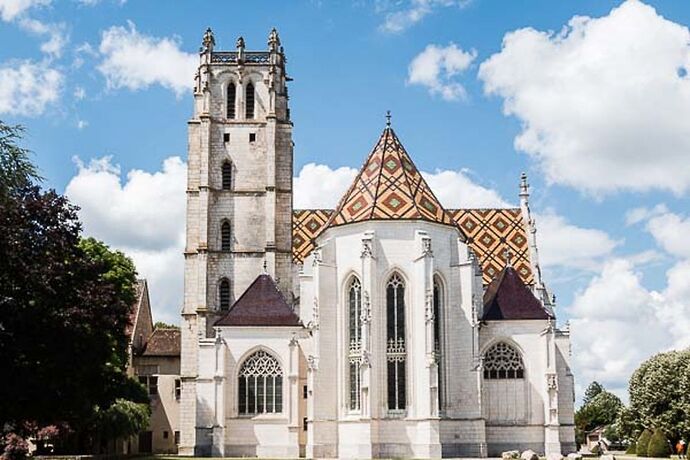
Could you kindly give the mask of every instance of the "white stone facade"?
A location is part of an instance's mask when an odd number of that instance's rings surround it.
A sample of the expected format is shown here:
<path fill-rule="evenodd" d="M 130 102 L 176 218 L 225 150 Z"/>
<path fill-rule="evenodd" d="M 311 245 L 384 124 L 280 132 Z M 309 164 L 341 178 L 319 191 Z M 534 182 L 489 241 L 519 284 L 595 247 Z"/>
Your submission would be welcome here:
<path fill-rule="evenodd" d="M 429 458 L 496 455 L 505 450 L 530 448 L 541 453 L 567 453 L 575 450 L 573 419 L 573 377 L 570 371 L 569 331 L 556 329 L 555 320 L 482 321 L 484 288 L 478 263 L 459 227 L 421 220 L 372 220 L 327 228 L 316 240 L 317 248 L 298 268 L 291 263 L 292 147 L 284 59 L 276 33 L 269 36 L 269 52 L 250 54 L 239 40 L 237 53 L 215 53 L 212 34 L 206 33 L 195 91 L 195 113 L 189 124 L 189 165 L 185 283 L 182 333 L 180 439 L 180 455 L 341 458 L 408 457 Z M 212 326 L 222 313 L 219 282 L 229 279 L 231 303 L 264 271 L 274 277 L 287 301 L 294 304 L 303 325 L 266 327 Z M 502 342 L 517 353 L 520 368 L 508 378 L 488 379 L 484 365 L 487 350 Z M 270 383 L 260 386 L 263 373 L 245 380 L 243 364 L 258 352 L 273 359 Z M 539 275 L 534 291 L 543 303 L 547 296 L 539 273 L 534 233 L 530 231 L 533 272 Z M 247 120 L 244 89 L 250 81 L 255 87 L 255 115 Z M 227 117 L 228 83 L 236 84 L 235 118 Z M 222 249 L 221 224 L 228 221 L 233 233 L 230 248 Z M 232 189 L 223 188 L 222 166 L 227 160 L 232 166 Z M 525 188 L 522 213 L 532 226 Z M 263 405 L 248 408 L 249 395 Z"/>

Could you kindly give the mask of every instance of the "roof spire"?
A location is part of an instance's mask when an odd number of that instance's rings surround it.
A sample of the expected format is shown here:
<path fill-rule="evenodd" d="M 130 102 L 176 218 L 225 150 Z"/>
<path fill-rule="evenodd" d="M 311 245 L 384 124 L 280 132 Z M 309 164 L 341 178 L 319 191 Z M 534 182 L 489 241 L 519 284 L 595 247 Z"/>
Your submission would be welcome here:
<path fill-rule="evenodd" d="M 391 127 L 391 111 L 389 110 L 387 110 L 386 117 L 386 127 L 389 128 Z"/>

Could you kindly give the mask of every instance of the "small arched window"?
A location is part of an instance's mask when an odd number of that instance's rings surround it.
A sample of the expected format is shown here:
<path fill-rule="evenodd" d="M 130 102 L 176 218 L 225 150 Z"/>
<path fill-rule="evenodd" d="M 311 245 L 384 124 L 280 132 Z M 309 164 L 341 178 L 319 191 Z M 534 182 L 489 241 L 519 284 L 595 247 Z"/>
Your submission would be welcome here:
<path fill-rule="evenodd" d="M 484 355 L 484 379 L 524 379 L 524 366 L 520 354 L 515 348 L 508 344 L 503 342 L 499 342 L 491 347 Z"/>
<path fill-rule="evenodd" d="M 232 186 L 232 165 L 229 161 L 225 161 L 222 165 L 222 190 L 231 190 Z"/>
<path fill-rule="evenodd" d="M 231 82 L 227 88 L 227 119 L 235 119 L 236 115 L 236 88 L 235 84 Z"/>
<path fill-rule="evenodd" d="M 405 286 L 403 280 L 398 274 L 394 274 L 387 283 L 386 292 L 387 334 L 387 347 L 386 351 L 387 365 L 387 382 L 388 410 L 394 412 L 400 412 L 406 410 L 406 358 L 405 323 L 405 305 L 404 298 Z"/>
<path fill-rule="evenodd" d="M 231 251 L 231 231 L 230 222 L 224 221 L 221 226 L 221 251 Z"/>
<path fill-rule="evenodd" d="M 219 301 L 221 311 L 225 311 L 229 309 L 230 305 L 230 284 L 227 279 L 223 279 L 220 283 L 219 288 Z"/>
<path fill-rule="evenodd" d="M 283 372 L 277 359 L 265 351 L 257 351 L 247 358 L 241 367 L 238 377 L 238 408 L 240 414 L 282 413 L 282 380 Z"/>
<path fill-rule="evenodd" d="M 360 409 L 360 393 L 361 389 L 360 372 L 360 367 L 362 354 L 361 349 L 361 317 L 362 311 L 361 288 L 361 284 L 358 278 L 353 277 L 349 285 L 348 296 L 349 336 L 349 350 L 348 354 L 349 368 L 349 410 L 356 411 Z"/>
<path fill-rule="evenodd" d="M 253 119 L 255 114 L 255 89 L 253 83 L 247 83 L 245 90 L 245 119 Z"/>

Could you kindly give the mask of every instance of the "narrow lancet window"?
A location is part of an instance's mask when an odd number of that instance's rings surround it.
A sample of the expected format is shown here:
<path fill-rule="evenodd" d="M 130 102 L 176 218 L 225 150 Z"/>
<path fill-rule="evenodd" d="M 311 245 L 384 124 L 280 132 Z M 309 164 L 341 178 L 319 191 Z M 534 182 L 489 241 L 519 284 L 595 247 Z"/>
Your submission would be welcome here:
<path fill-rule="evenodd" d="M 232 186 L 232 164 L 228 161 L 224 161 L 222 167 L 222 190 L 231 190 Z"/>
<path fill-rule="evenodd" d="M 404 283 L 400 276 L 395 273 L 387 283 L 386 294 L 387 328 L 387 347 L 386 351 L 387 363 L 387 381 L 388 409 L 392 412 L 403 412 L 406 408 L 406 354 L 405 331 L 405 305 L 404 300 L 405 288 Z"/>
<path fill-rule="evenodd" d="M 441 339 L 442 303 L 443 302 L 441 285 L 438 279 L 434 278 L 433 287 L 433 317 L 434 349 L 437 365 L 438 393 L 438 406 L 439 410 L 443 409 L 442 405 L 443 395 L 443 379 L 444 375 Z"/>
<path fill-rule="evenodd" d="M 245 111 L 245 118 L 249 119 L 253 119 L 255 114 L 255 91 L 253 83 L 247 83 L 245 90 L 245 102 L 246 106 Z"/>
<path fill-rule="evenodd" d="M 236 115 L 236 87 L 234 83 L 229 83 L 227 90 L 227 119 L 235 119 Z"/>
<path fill-rule="evenodd" d="M 354 276 L 349 284 L 348 297 L 349 337 L 349 350 L 348 354 L 349 370 L 349 410 L 356 411 L 360 410 L 360 391 L 361 387 L 360 374 L 360 369 L 362 353 L 361 332 L 361 282 Z"/>
<path fill-rule="evenodd" d="M 220 283 L 219 288 L 219 299 L 220 307 L 221 311 L 225 311 L 229 309 L 230 305 L 230 284 L 227 279 L 223 279 Z"/>
<path fill-rule="evenodd" d="M 229 222 L 226 221 L 221 224 L 221 251 L 231 251 L 231 230 Z"/>

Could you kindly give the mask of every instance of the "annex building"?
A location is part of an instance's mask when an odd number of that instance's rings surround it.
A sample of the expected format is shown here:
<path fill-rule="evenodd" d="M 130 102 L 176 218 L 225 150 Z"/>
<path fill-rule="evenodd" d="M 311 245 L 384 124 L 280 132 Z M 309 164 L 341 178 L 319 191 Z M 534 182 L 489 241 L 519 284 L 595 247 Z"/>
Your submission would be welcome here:
<path fill-rule="evenodd" d="M 184 303 L 181 328 L 179 451 L 180 455 L 340 458 L 494 456 L 507 449 L 532 449 L 542 454 L 574 452 L 574 385 L 570 365 L 570 330 L 557 328 L 553 301 L 540 272 L 534 221 L 530 213 L 528 180 L 523 174 L 519 186 L 520 208 L 482 209 L 445 209 L 420 173 L 395 130 L 387 123 L 353 182 L 335 209 L 292 209 L 293 145 L 284 50 L 275 29 L 269 34 L 267 51 L 247 51 L 241 37 L 233 51 L 218 51 L 210 28 L 204 35 L 194 87 L 194 109 L 189 124 Z"/>

